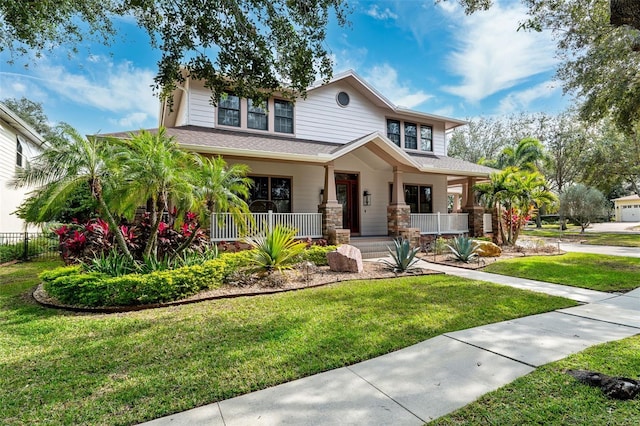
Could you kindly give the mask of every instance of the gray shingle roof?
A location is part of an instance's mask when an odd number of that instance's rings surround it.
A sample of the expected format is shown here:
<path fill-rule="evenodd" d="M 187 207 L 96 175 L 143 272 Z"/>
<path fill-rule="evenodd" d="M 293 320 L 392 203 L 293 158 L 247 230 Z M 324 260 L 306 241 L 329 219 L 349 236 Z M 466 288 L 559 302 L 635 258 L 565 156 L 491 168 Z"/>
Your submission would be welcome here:
<path fill-rule="evenodd" d="M 202 149 L 203 152 L 214 153 L 218 152 L 228 154 L 230 150 L 238 150 L 238 154 L 242 155 L 251 152 L 257 156 L 262 152 L 267 157 L 273 158 L 282 155 L 288 158 L 298 157 L 302 160 L 315 158 L 320 162 L 332 161 L 334 155 L 338 157 L 349 151 L 348 146 L 360 144 L 363 138 L 380 136 L 375 132 L 345 144 L 299 139 L 292 137 L 208 128 L 188 125 L 190 126 L 171 127 L 166 129 L 167 135 L 175 137 L 180 144 L 195 150 Z M 479 165 L 455 158 L 433 155 L 408 153 L 411 160 L 424 171 L 431 170 L 440 173 L 447 171 L 457 175 L 488 175 L 495 170 L 488 167 Z M 124 138 L 128 137 L 129 133 L 122 132 L 103 135 Z M 153 132 L 158 129 L 148 129 Z"/>

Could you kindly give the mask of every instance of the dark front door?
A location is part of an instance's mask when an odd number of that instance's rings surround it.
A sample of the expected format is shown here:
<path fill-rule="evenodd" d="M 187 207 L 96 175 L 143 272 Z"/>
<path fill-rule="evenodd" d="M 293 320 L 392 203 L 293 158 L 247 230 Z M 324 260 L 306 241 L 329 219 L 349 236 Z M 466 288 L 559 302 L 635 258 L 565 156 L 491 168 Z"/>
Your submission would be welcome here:
<path fill-rule="evenodd" d="M 358 175 L 354 174 L 338 173 L 336 175 L 336 190 L 338 202 L 342 205 L 343 223 L 342 228 L 351 230 L 351 234 L 359 234 L 360 230 L 359 223 L 358 180 Z"/>

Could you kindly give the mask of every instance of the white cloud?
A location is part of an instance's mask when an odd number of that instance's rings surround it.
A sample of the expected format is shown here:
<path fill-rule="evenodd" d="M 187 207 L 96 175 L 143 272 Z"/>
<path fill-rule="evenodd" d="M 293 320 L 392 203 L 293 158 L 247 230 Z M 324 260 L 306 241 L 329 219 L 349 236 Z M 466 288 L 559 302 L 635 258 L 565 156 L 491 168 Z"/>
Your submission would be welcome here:
<path fill-rule="evenodd" d="M 460 6 L 458 4 L 455 0 L 443 0 L 436 4 L 436 8 L 437 7 L 441 9 L 445 12 L 449 14 L 451 14 L 455 13 L 460 10 Z M 423 6 L 424 8 L 428 8 L 428 6 L 426 2 Z"/>
<path fill-rule="evenodd" d="M 502 90 L 510 88 L 535 75 L 553 70 L 558 61 L 554 58 L 555 46 L 549 34 L 523 31 L 516 31 L 519 23 L 526 19 L 526 9 L 518 2 L 503 6 L 496 3 L 490 10 L 476 13 L 465 17 L 461 10 L 458 14 L 458 26 L 454 35 L 457 46 L 448 59 L 451 71 L 462 78 L 461 85 L 445 87 L 444 90 L 464 98 L 469 101 L 476 102 Z"/>
<path fill-rule="evenodd" d="M 378 20 L 394 20 L 398 19 L 398 15 L 390 10 L 389 8 L 385 8 L 385 9 L 381 11 L 378 6 L 379 5 L 374 4 L 364 13 Z"/>
<path fill-rule="evenodd" d="M 550 98 L 561 90 L 557 85 L 550 81 L 547 81 L 522 91 L 510 93 L 500 101 L 498 108 L 501 114 L 508 114 L 517 111 L 525 111 L 530 109 L 530 106 L 535 100 Z"/>
<path fill-rule="evenodd" d="M 149 118 L 148 114 L 143 112 L 135 112 L 129 114 L 122 118 L 117 120 L 108 120 L 111 122 L 121 127 L 132 129 L 137 128 L 144 125 L 145 121 Z"/>
<path fill-rule="evenodd" d="M 413 108 L 423 103 L 433 97 L 421 90 L 414 90 L 398 81 L 398 75 L 396 70 L 388 64 L 379 65 L 374 67 L 365 73 L 364 77 L 369 83 L 386 97 L 391 100 L 394 104 L 408 108 Z"/>

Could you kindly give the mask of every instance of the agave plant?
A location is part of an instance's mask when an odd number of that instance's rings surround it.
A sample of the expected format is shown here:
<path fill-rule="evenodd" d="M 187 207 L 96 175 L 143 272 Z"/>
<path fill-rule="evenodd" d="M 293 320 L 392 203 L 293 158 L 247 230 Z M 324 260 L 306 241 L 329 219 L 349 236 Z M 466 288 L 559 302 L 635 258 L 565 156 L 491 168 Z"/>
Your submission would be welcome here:
<path fill-rule="evenodd" d="M 457 260 L 467 263 L 473 259 L 478 256 L 478 244 L 472 239 L 461 235 L 451 240 L 451 244 L 446 245 Z"/>
<path fill-rule="evenodd" d="M 394 261 L 382 260 L 382 261 L 388 268 L 395 272 L 407 272 L 414 269 L 414 265 L 419 261 L 415 257 L 420 250 L 420 247 L 415 248 L 411 248 L 409 240 L 400 238 L 396 238 L 394 241 L 395 251 L 388 247 L 388 250 L 393 260 Z"/>
<path fill-rule="evenodd" d="M 307 246 L 304 241 L 296 241 L 294 238 L 296 234 L 296 230 L 282 225 L 276 225 L 269 233 L 252 237 L 245 238 L 245 241 L 253 247 L 254 253 L 254 260 L 257 264 L 257 269 L 263 272 L 270 273 L 276 270 L 280 272 L 286 269 L 291 269 Z"/>

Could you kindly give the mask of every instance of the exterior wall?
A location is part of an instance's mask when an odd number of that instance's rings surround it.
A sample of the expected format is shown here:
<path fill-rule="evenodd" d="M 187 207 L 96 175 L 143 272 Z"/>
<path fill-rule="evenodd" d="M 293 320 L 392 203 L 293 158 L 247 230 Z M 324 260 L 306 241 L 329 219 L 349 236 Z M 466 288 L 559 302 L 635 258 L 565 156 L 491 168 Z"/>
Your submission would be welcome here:
<path fill-rule="evenodd" d="M 230 164 L 242 163 L 249 165 L 251 175 L 279 176 L 292 178 L 292 213 L 316 213 L 318 209 L 320 189 L 322 189 L 324 184 L 324 167 L 320 165 L 314 165 L 290 163 L 278 163 L 262 161 L 247 160 L 225 159 Z"/>
<path fill-rule="evenodd" d="M 211 103 L 211 92 L 198 81 L 191 81 L 187 92 L 182 97 L 177 113 L 176 126 L 189 124 L 208 128 L 221 127 L 227 129 L 270 134 L 337 143 L 346 143 L 376 131 L 386 135 L 386 118 L 432 126 L 433 130 L 433 154 L 446 155 L 445 132 L 444 123 L 396 114 L 391 110 L 375 106 L 368 98 L 345 81 L 339 81 L 310 91 L 305 99 L 297 99 L 294 105 L 294 134 L 278 133 L 273 132 L 273 114 L 269 114 L 269 131 L 247 129 L 247 99 L 241 99 L 241 127 L 217 126 L 216 110 Z M 341 90 L 349 94 L 350 102 L 347 107 L 342 107 L 336 103 L 336 96 Z M 268 110 L 273 111 L 273 99 L 269 99 Z"/>
<path fill-rule="evenodd" d="M 615 219 L 618 223 L 623 221 L 631 222 L 640 221 L 640 198 L 634 198 L 630 199 L 614 200 L 615 212 Z M 623 212 L 625 216 L 623 219 Z"/>
<path fill-rule="evenodd" d="M 337 82 L 309 92 L 306 99 L 298 99 L 295 104 L 294 112 L 295 118 L 294 122 L 296 137 L 306 139 L 340 143 L 345 143 L 376 131 L 386 132 L 386 121 L 382 110 L 372 105 L 370 101 L 348 84 L 344 82 Z M 336 96 L 341 90 L 349 94 L 350 102 L 347 107 L 340 107 L 336 101 Z"/>
<path fill-rule="evenodd" d="M 365 148 L 361 148 L 335 161 L 335 173 L 353 173 L 359 175 L 358 201 L 360 216 L 360 236 L 367 236 L 387 235 L 388 230 L 387 215 L 387 208 L 389 204 L 389 186 L 393 179 L 392 168 L 381 159 L 374 160 L 373 155 Z M 226 159 L 229 164 L 240 163 L 247 164 L 251 169 L 250 174 L 257 175 L 291 177 L 292 181 L 292 212 L 297 213 L 318 212 L 319 195 L 324 183 L 324 166 L 316 165 L 236 159 Z M 430 185 L 433 189 L 433 206 L 434 212 L 447 213 L 447 183 L 446 176 L 411 173 L 405 173 L 404 178 L 405 183 L 414 184 Z M 364 206 L 362 196 L 364 190 L 370 191 L 372 199 L 370 206 Z"/>
<path fill-rule="evenodd" d="M 6 122 L 0 120 L 0 226 L 0 232 L 20 232 L 25 230 L 25 223 L 15 215 L 12 214 L 23 201 L 30 189 L 15 189 L 7 187 L 7 182 L 14 177 L 16 166 L 16 141 L 17 135 L 15 130 Z M 40 150 L 25 137 L 23 137 L 23 158 L 29 160 L 39 154 Z"/>

